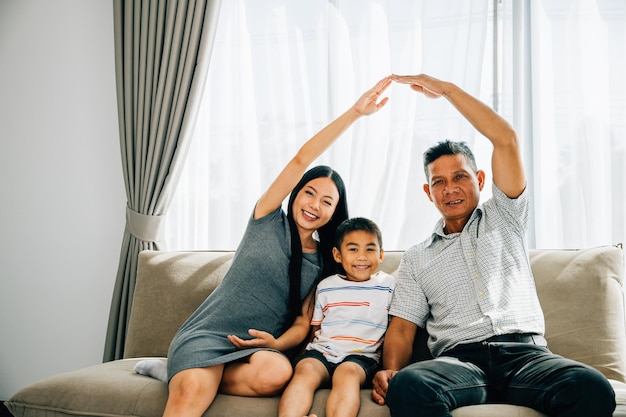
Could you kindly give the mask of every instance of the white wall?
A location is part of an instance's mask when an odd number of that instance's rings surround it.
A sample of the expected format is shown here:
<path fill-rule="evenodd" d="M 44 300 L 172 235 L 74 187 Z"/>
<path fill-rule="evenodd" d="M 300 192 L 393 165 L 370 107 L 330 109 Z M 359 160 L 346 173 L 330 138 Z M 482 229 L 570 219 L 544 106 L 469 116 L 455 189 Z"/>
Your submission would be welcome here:
<path fill-rule="evenodd" d="M 6 400 L 22 387 L 45 377 L 101 362 L 111 297 L 118 263 L 124 225 L 125 196 L 120 158 L 115 85 L 112 2 L 99 0 L 0 0 L 0 400 Z"/>

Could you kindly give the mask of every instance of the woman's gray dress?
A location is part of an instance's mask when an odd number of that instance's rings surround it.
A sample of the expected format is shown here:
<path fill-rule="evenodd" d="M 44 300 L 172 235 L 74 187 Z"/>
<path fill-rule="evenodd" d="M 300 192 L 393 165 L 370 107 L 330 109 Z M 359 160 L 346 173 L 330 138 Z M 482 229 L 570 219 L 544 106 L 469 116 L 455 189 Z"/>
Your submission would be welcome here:
<path fill-rule="evenodd" d="M 288 220 L 283 210 L 280 208 L 262 218 L 255 220 L 251 217 L 233 261 L 222 282 L 183 324 L 171 342 L 168 354 L 168 378 L 185 369 L 211 366 L 230 362 L 244 358 L 259 350 L 271 350 L 262 348 L 238 349 L 227 339 L 227 335 L 236 335 L 244 339 L 251 339 L 248 330 L 252 328 L 268 332 L 277 338 L 284 332 L 287 318 L 289 286 L 288 269 L 290 254 L 290 237 Z M 315 284 L 321 270 L 317 254 L 303 254 L 301 296 L 305 297 Z"/>

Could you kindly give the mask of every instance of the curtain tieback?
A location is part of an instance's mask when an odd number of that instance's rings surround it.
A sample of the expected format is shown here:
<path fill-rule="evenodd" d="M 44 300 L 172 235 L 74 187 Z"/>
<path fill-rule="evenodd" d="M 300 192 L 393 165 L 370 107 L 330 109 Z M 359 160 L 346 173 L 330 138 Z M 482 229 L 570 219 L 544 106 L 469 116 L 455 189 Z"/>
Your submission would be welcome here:
<path fill-rule="evenodd" d="M 159 242 L 164 241 L 164 233 L 165 215 L 148 215 L 142 214 L 133 210 L 127 206 L 126 211 L 126 222 L 129 233 L 140 240 L 148 242 Z"/>

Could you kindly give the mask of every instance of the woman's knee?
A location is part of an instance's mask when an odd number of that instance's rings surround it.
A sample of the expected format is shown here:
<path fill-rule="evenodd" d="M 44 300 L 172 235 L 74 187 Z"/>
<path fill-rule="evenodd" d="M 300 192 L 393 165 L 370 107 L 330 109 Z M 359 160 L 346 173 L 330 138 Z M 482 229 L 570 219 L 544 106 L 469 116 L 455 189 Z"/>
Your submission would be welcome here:
<path fill-rule="evenodd" d="M 170 401 L 180 404 L 195 402 L 199 398 L 210 398 L 214 397 L 218 389 L 222 373 L 222 367 L 216 367 L 214 368 L 195 368 L 182 371 L 176 374 L 171 378 L 168 388 Z"/>
<path fill-rule="evenodd" d="M 252 355 L 250 362 L 255 368 L 255 376 L 251 388 L 260 396 L 270 396 L 279 394 L 284 388 L 291 378 L 293 374 L 293 369 L 291 363 L 285 356 L 272 352 L 261 351 Z"/>

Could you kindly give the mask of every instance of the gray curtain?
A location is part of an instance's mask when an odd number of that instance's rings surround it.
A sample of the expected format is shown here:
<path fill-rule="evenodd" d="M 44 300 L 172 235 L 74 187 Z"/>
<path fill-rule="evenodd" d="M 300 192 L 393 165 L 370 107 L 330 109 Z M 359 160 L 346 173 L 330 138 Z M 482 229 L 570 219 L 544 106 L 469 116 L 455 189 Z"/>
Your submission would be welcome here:
<path fill-rule="evenodd" d="M 112 300 L 104 352 L 104 361 L 123 358 L 126 330 L 134 292 L 138 254 L 145 249 L 164 250 L 163 221 L 171 201 L 189 145 L 190 136 L 207 73 L 216 30 L 221 0 L 113 0 L 116 76 L 122 166 L 127 196 L 126 221 L 117 276 Z"/>

